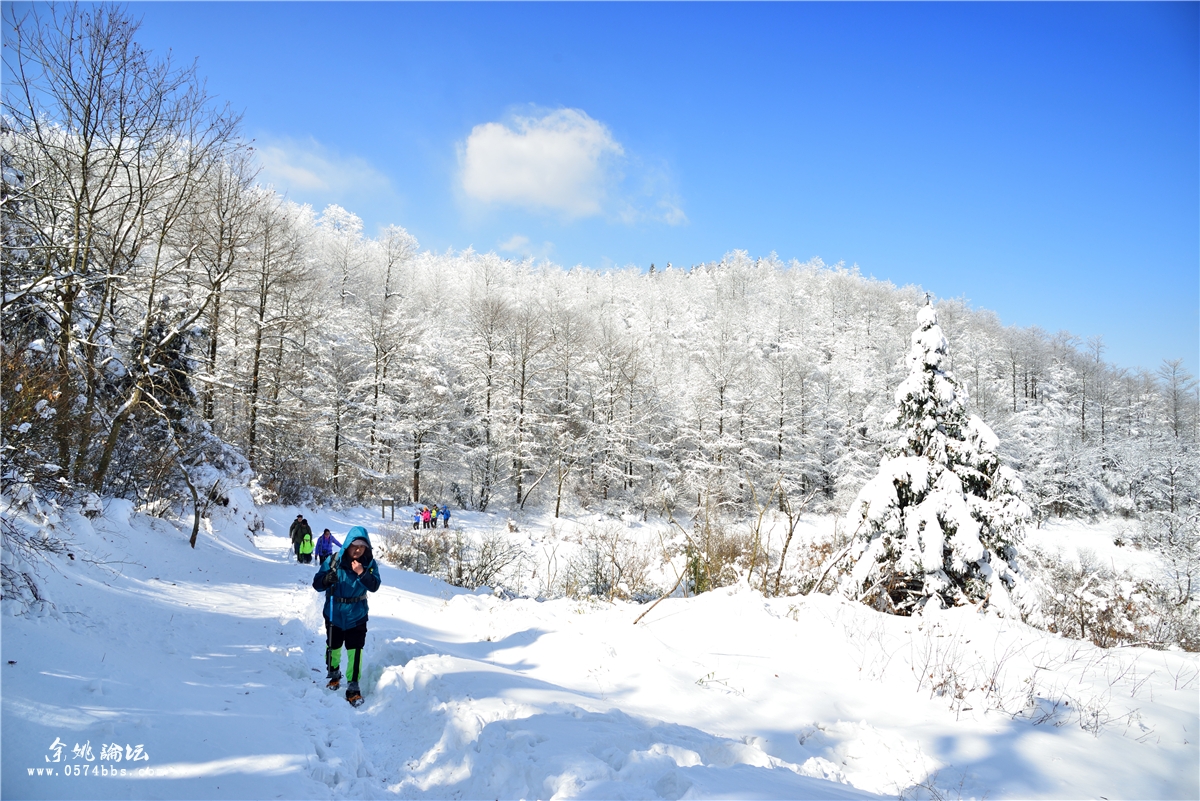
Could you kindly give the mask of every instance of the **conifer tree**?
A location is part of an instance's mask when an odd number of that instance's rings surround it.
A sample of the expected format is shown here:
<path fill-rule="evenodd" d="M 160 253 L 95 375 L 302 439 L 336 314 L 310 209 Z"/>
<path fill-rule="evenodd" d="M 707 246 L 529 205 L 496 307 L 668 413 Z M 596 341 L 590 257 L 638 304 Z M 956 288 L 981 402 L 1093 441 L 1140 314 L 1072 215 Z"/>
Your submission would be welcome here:
<path fill-rule="evenodd" d="M 912 334 L 907 376 L 895 392 L 895 407 L 885 420 L 895 434 L 875 477 L 864 485 L 847 513 L 848 528 L 855 532 L 857 561 L 845 587 L 846 592 L 887 612 L 906 615 L 922 611 L 931 602 L 937 608 L 972 603 L 1013 615 L 1033 612 L 1032 598 L 1017 565 L 1017 546 L 1031 512 L 1018 495 L 1022 487 L 1014 472 L 1000 463 L 997 438 L 988 426 L 965 410 L 967 394 L 949 371 L 948 344 L 937 322 L 937 311 L 927 303 L 918 314 L 918 329 Z"/>

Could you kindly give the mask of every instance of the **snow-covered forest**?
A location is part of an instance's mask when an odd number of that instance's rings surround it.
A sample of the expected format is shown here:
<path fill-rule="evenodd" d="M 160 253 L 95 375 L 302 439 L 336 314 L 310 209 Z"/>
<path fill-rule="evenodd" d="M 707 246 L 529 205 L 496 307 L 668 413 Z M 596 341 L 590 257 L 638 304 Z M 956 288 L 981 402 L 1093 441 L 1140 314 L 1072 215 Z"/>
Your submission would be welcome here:
<path fill-rule="evenodd" d="M 25 477 L 62 493 L 89 490 L 155 505 L 186 496 L 187 470 L 233 445 L 277 498 L 449 500 L 465 508 L 511 507 L 689 513 L 706 503 L 738 516 L 776 487 L 786 500 L 812 497 L 812 509 L 843 509 L 878 463 L 880 417 L 889 405 L 923 291 L 865 278 L 853 268 L 735 252 L 701 265 L 641 265 L 608 272 L 466 252 L 428 253 L 399 225 L 370 235 L 350 209 L 300 207 L 255 182 L 252 149 L 238 134 L 237 120 L 207 99 L 198 76 L 137 50 L 128 21 L 102 13 L 60 23 L 96 29 L 88 46 L 21 30 L 4 99 L 4 431 L 7 459 Z M 1175 360 L 1144 370 L 1105 363 L 1103 342 L 1002 325 L 994 315 L 953 298 L 935 303 L 972 411 L 996 429 L 1004 459 L 1020 473 L 1036 517 L 1187 514 L 1197 503 L 1196 452 L 1200 410 L 1195 380 Z"/>

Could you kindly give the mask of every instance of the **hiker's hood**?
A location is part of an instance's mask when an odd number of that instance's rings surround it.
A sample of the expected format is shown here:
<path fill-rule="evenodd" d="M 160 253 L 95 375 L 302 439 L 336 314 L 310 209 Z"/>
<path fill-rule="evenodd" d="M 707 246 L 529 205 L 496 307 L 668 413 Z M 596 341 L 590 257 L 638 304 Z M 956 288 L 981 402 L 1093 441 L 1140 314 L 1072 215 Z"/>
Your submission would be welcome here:
<path fill-rule="evenodd" d="M 355 526 L 349 530 L 339 552 L 339 559 L 353 542 L 360 540 L 365 543 L 369 551 L 371 551 L 371 544 L 368 533 L 364 527 L 360 526 Z"/>

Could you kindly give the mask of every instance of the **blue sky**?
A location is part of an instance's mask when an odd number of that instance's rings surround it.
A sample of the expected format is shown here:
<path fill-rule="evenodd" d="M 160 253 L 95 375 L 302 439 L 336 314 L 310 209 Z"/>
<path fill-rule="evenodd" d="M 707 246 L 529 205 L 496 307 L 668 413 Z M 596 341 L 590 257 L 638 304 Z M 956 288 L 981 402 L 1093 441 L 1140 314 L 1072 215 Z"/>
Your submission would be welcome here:
<path fill-rule="evenodd" d="M 256 139 L 268 178 L 293 198 L 320 207 L 335 201 L 363 217 L 369 232 L 389 222 L 404 225 L 426 248 L 491 250 L 595 267 L 700 263 L 732 250 L 859 265 L 861 272 L 991 309 L 1006 323 L 1104 337 L 1110 361 L 1155 368 L 1162 358 L 1183 358 L 1196 373 L 1200 343 L 1200 5 L 1193 3 L 766 3 L 146 3 L 134 3 L 143 45 L 197 63 L 210 91 L 244 112 L 245 131 Z"/>

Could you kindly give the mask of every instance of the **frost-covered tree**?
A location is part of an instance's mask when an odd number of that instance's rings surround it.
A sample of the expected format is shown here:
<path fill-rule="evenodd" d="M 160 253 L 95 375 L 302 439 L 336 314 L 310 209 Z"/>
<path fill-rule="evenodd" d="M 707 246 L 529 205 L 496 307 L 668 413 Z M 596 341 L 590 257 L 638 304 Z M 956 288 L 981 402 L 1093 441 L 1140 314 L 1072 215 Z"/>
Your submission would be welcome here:
<path fill-rule="evenodd" d="M 895 406 L 887 420 L 895 435 L 877 474 L 861 490 L 847 513 L 847 522 L 857 539 L 857 561 L 844 590 L 884 611 L 905 615 L 920 612 L 931 602 L 937 608 L 974 602 L 1010 615 L 1030 611 L 1032 599 L 1017 565 L 1017 549 L 1030 510 L 1018 496 L 1021 486 L 1014 472 L 1000 463 L 997 438 L 988 426 L 966 410 L 966 393 L 949 370 L 948 346 L 932 305 L 926 304 L 918 314 L 918 329 L 912 334 L 907 376 L 895 392 Z"/>
<path fill-rule="evenodd" d="M 0 267 L 5 409 L 30 408 L 45 434 L 11 451 L 28 464 L 20 470 L 57 494 L 69 496 L 86 487 L 98 492 L 130 493 L 144 500 L 172 490 L 174 482 L 154 477 L 185 472 L 184 460 L 220 457 L 221 448 L 206 425 L 193 425 L 199 327 L 235 269 L 226 257 L 212 262 L 207 244 L 223 236 L 213 215 L 201 213 L 249 146 L 237 136 L 238 118 L 214 104 L 194 70 L 151 55 L 136 42 L 138 22 L 120 7 L 74 5 L 21 10 L 5 7 L 2 109 L 3 199 L 0 215 L 5 238 Z"/>

